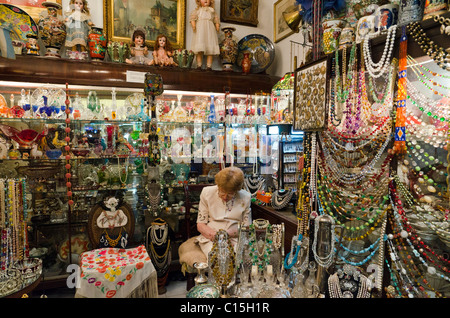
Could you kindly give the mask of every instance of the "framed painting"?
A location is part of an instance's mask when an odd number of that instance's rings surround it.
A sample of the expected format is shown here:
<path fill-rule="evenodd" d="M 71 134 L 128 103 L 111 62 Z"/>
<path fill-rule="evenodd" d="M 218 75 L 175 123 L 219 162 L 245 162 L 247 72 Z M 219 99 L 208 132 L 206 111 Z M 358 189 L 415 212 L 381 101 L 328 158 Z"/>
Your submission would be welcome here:
<path fill-rule="evenodd" d="M 293 129 L 296 131 L 320 131 L 326 129 L 328 117 L 327 112 L 328 96 L 330 72 L 329 67 L 329 56 L 328 56 L 297 68 L 295 72 L 294 91 L 294 122 Z"/>
<path fill-rule="evenodd" d="M 258 6 L 259 0 L 221 0 L 220 16 L 221 22 L 225 22 L 250 26 L 258 26 Z"/>
<path fill-rule="evenodd" d="M 138 28 L 142 29 L 145 34 L 145 42 L 152 51 L 158 34 L 165 34 L 174 49 L 184 48 L 185 42 L 186 0 L 104 0 L 104 27 L 108 40 L 112 41 L 130 43 L 134 31 Z"/>
<path fill-rule="evenodd" d="M 283 16 L 283 13 L 295 5 L 296 0 L 278 0 L 274 5 L 274 43 L 278 42 L 285 38 L 294 33 L 294 31 L 290 29 L 285 20 Z"/>
<path fill-rule="evenodd" d="M 30 15 L 37 24 L 38 22 L 40 13 L 46 10 L 42 5 L 42 3 L 47 1 L 49 0 L 0 0 L 0 4 L 8 4 L 16 6 L 20 8 Z M 61 5 L 62 5 L 62 0 L 55 0 L 53 1 L 48 1 L 51 2 L 55 2 Z"/>

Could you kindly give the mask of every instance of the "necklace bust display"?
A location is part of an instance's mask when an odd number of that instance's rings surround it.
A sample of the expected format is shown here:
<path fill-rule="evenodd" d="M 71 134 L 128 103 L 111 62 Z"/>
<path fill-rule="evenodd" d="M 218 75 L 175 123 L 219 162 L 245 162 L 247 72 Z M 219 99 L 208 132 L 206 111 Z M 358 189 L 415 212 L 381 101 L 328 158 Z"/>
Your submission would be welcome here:
<path fill-rule="evenodd" d="M 126 225 L 128 221 L 127 217 L 121 209 L 117 209 L 119 202 L 118 198 L 112 197 L 108 197 L 104 202 L 105 207 L 110 210 L 104 210 L 97 219 L 97 226 L 104 229 L 122 227 Z"/>

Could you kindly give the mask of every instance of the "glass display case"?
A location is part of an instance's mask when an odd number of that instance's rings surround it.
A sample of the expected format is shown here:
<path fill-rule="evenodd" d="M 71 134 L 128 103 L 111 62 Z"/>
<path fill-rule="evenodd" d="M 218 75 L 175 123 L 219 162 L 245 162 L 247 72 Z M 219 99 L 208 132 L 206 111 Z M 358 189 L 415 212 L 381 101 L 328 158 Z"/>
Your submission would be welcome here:
<path fill-rule="evenodd" d="M 268 122 L 270 95 L 231 93 L 221 89 L 228 83 L 230 74 L 220 80 L 220 72 L 214 76 L 219 77 L 216 91 L 190 91 L 195 86 L 176 84 L 165 81 L 165 86 L 177 89 L 167 89 L 153 100 L 144 95 L 144 84 L 130 78 L 130 65 L 125 79 L 118 79 L 115 87 L 111 87 L 105 78 L 122 66 L 105 63 L 78 63 L 80 69 L 90 64 L 92 74 L 105 68 L 104 83 L 98 78 L 92 78 L 92 85 L 87 85 L 79 75 L 72 80 L 51 64 L 63 63 L 69 68 L 76 67 L 69 61 L 46 60 L 54 76 L 42 78 L 14 76 L 24 70 L 24 65 L 2 59 L 0 63 L 11 69 L 0 83 L 0 155 L 1 165 L 0 178 L 25 178 L 28 191 L 24 194 L 29 254 L 30 259 L 42 259 L 43 279 L 47 282 L 58 280 L 64 284 L 68 274 L 66 266 L 77 263 L 82 252 L 104 246 L 134 246 L 145 242 L 146 231 L 153 220 L 162 216 L 169 223 L 175 235 L 173 250 L 185 239 L 191 217 L 186 216 L 186 197 L 190 194 L 186 189 L 188 184 L 213 183 L 213 177 L 220 167 L 232 164 L 251 166 L 258 137 L 258 127 Z M 105 210 L 122 211 L 128 219 L 126 226 L 98 227 L 98 214 Z M 191 76 L 189 70 L 180 74 L 185 77 Z M 109 207 L 111 197 L 115 205 Z M 31 57 L 19 57 L 27 60 Z"/>

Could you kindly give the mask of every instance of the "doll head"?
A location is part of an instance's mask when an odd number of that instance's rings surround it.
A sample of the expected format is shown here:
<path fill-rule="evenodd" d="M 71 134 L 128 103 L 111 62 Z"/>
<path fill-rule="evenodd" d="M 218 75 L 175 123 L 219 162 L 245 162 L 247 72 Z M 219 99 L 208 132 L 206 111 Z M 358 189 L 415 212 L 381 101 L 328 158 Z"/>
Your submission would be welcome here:
<path fill-rule="evenodd" d="M 170 43 L 167 37 L 163 34 L 159 34 L 156 39 L 155 42 L 154 49 L 155 51 L 160 48 L 162 47 L 163 48 L 167 51 L 172 51 L 172 48 Z"/>
<path fill-rule="evenodd" d="M 83 12 L 89 14 L 90 14 L 89 8 L 88 5 L 87 0 L 70 0 L 70 4 L 72 8 L 72 10 Z"/>
<path fill-rule="evenodd" d="M 195 0 L 197 5 L 197 7 L 214 7 L 215 0 Z"/>
<path fill-rule="evenodd" d="M 132 37 L 132 42 L 142 47 L 145 45 L 145 33 L 140 29 L 136 29 L 133 34 Z"/>

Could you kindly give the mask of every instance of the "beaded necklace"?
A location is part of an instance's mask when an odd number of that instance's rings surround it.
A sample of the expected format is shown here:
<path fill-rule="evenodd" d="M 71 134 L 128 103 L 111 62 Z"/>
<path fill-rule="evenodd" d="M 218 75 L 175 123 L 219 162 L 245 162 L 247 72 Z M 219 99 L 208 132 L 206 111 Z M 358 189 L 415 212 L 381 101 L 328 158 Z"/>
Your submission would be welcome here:
<path fill-rule="evenodd" d="M 339 246 L 343 248 L 346 251 L 354 255 L 360 256 L 362 254 L 366 254 L 364 253 L 370 252 L 370 254 L 368 255 L 362 260 L 358 262 L 351 261 L 349 260 L 345 257 L 344 256 L 337 253 L 337 249 L 335 249 L 335 252 L 340 259 L 344 262 L 351 265 L 355 266 L 359 266 L 363 265 L 372 259 L 375 254 L 377 253 L 380 248 L 381 244 L 381 238 L 383 238 L 383 245 L 387 238 L 385 234 L 386 223 L 386 219 L 385 219 L 382 226 L 380 237 L 372 244 L 368 247 L 364 249 L 357 251 L 352 250 L 346 247 L 341 243 Z M 337 243 L 339 242 L 339 238 L 337 237 L 335 238 Z"/>
<path fill-rule="evenodd" d="M 407 220 L 404 212 L 400 213 L 401 205 L 392 203 L 394 207 L 395 218 L 393 218 L 391 222 L 396 232 L 392 237 L 395 238 L 399 237 L 405 240 L 408 244 L 412 251 L 411 255 L 413 255 L 426 267 L 429 274 L 433 275 L 437 275 L 441 278 L 450 282 L 450 278 L 442 274 L 436 272 L 436 269 L 428 264 L 425 260 L 426 259 L 442 270 L 446 272 L 450 272 L 447 268 L 439 264 L 428 255 L 420 248 L 417 250 L 414 243 L 420 240 L 417 236 L 413 237 L 412 231 L 414 231 L 410 225 L 408 225 Z M 405 226 L 401 225 L 400 218 L 404 220 Z M 414 238 L 412 242 L 409 237 Z M 422 254 L 425 258 L 425 259 L 419 255 Z M 433 256 L 437 256 L 433 252 Z"/>
<path fill-rule="evenodd" d="M 388 30 L 387 36 L 384 49 L 382 55 L 380 59 L 377 63 L 374 63 L 371 57 L 370 49 L 369 44 L 369 37 L 366 37 L 363 42 L 363 46 L 365 62 L 367 69 L 371 77 L 377 78 L 383 75 L 387 71 L 390 61 L 393 50 L 393 46 L 395 41 L 395 37 L 397 28 L 397 25 L 392 25 Z"/>
<path fill-rule="evenodd" d="M 212 249 L 210 253 L 210 257 L 209 262 L 215 282 L 219 286 L 228 286 L 231 281 L 234 274 L 234 269 L 236 261 L 235 258 L 235 253 L 233 247 L 225 230 L 219 230 L 216 234 Z"/>
<path fill-rule="evenodd" d="M 450 74 L 449 76 L 432 71 L 423 65 L 423 64 L 416 62 L 412 56 L 408 55 L 408 59 L 409 59 L 414 62 L 414 64 L 419 66 L 422 69 L 429 73 L 433 76 L 442 77 L 440 78 L 450 79 Z"/>
<path fill-rule="evenodd" d="M 416 287 L 411 280 L 402 264 L 395 248 L 392 241 L 388 239 L 387 243 L 392 266 L 398 276 L 397 277 L 398 282 L 400 282 L 401 288 L 405 291 L 401 294 L 405 293 L 408 298 L 414 298 L 413 292 L 420 294 Z M 428 298 L 429 297 L 427 293 L 423 294 Z M 401 252 L 401 247 L 397 250 Z"/>
<path fill-rule="evenodd" d="M 449 55 L 444 48 L 437 45 L 434 41 L 430 40 L 426 33 L 422 28 L 419 22 L 414 22 L 407 25 L 408 32 L 413 38 L 425 53 L 429 56 L 436 62 L 438 66 L 447 71 L 448 66 L 446 65 L 448 61 Z"/>
<path fill-rule="evenodd" d="M 444 297 L 431 286 L 425 278 L 420 270 L 415 264 L 411 257 L 411 253 L 407 253 L 408 248 L 403 242 L 403 236 L 401 235 L 394 236 L 390 234 L 388 241 L 391 251 L 391 259 L 394 258 L 396 264 L 400 271 L 404 276 L 407 281 L 406 285 L 410 287 L 404 289 L 409 290 L 408 297 L 413 298 L 411 290 L 414 290 L 417 294 L 421 294 L 416 288 L 412 282 L 409 277 L 411 277 L 416 283 L 420 291 L 429 297 L 429 296 L 422 284 L 426 285 L 429 289 L 435 292 L 437 298 Z M 400 259 L 408 270 L 409 276 L 406 275 L 406 270 L 399 263 Z M 395 249 L 393 245 L 393 240 L 395 240 L 399 248 Z M 390 222 L 393 227 L 395 227 L 395 221 L 391 220 Z M 396 250 L 400 253 L 397 255 L 392 252 Z M 420 276 L 421 283 L 418 277 L 415 276 Z M 392 215 L 392 220 L 394 217 Z"/>
<path fill-rule="evenodd" d="M 428 77 L 422 72 L 419 70 L 415 63 L 410 56 L 407 56 L 408 60 L 409 64 L 408 64 L 410 68 L 416 75 L 419 81 L 427 88 L 431 91 L 432 91 L 434 95 L 438 95 L 442 97 L 448 97 L 448 94 L 444 94 L 437 91 L 427 83 L 427 82 L 431 83 L 431 85 L 448 90 L 450 89 L 450 87 L 445 86 L 433 80 Z"/>
<path fill-rule="evenodd" d="M 302 234 L 303 236 L 307 236 L 308 230 L 310 211 L 309 186 L 311 163 L 311 151 L 310 153 L 311 146 L 310 142 L 311 138 L 311 134 L 306 132 L 303 140 L 304 152 L 304 162 L 300 177 L 298 179 L 297 192 L 298 190 L 298 200 L 296 208 L 297 218 L 297 235 Z"/>
<path fill-rule="evenodd" d="M 370 162 L 361 169 L 360 172 L 356 174 L 349 171 L 338 165 L 329 153 L 328 148 L 322 146 L 322 153 L 324 158 L 324 162 L 326 162 L 332 173 L 334 178 L 345 184 L 349 184 L 359 182 L 365 178 L 372 172 L 374 167 L 380 159 L 391 139 L 387 137 L 383 144 Z M 322 139 L 321 141 L 323 146 Z"/>
<path fill-rule="evenodd" d="M 270 259 L 272 241 L 270 238 L 271 224 L 266 224 L 263 226 L 259 226 L 257 222 L 253 221 L 255 222 L 249 225 L 249 234 L 250 240 L 249 238 L 250 252 L 249 254 L 252 258 L 252 265 L 257 266 L 258 270 L 263 271 L 266 266 L 269 265 Z M 256 235 L 256 230 L 260 230 L 265 229 L 264 241 L 257 240 Z M 259 242 L 262 242 L 263 246 L 259 246 Z"/>
<path fill-rule="evenodd" d="M 428 267 L 423 258 L 419 258 L 419 253 L 420 252 L 427 258 L 444 271 L 449 272 L 448 268 L 440 266 L 433 261 L 432 260 L 429 255 L 424 252 L 422 248 L 424 248 L 431 253 L 432 256 L 437 258 L 437 260 L 445 263 L 450 264 L 450 261 L 445 259 L 442 255 L 439 255 L 435 252 L 427 245 L 421 240 L 419 236 L 415 234 L 415 230 L 412 228 L 402 207 L 401 201 L 396 193 L 396 192 L 391 183 L 391 192 L 395 200 L 391 200 L 391 203 L 395 210 L 397 219 L 400 218 L 402 219 L 405 226 L 402 234 L 402 224 L 398 221 L 397 227 L 400 229 L 398 232 L 401 237 L 406 239 L 410 236 L 413 240 L 413 244 L 415 241 L 417 243 L 415 244 L 420 251 L 418 252 L 414 247 L 412 243 L 409 245 L 412 247 L 415 252 L 414 253 L 425 266 Z M 450 278 L 441 275 L 442 278 L 450 281 Z M 393 226 L 396 226 L 394 223 Z"/>

